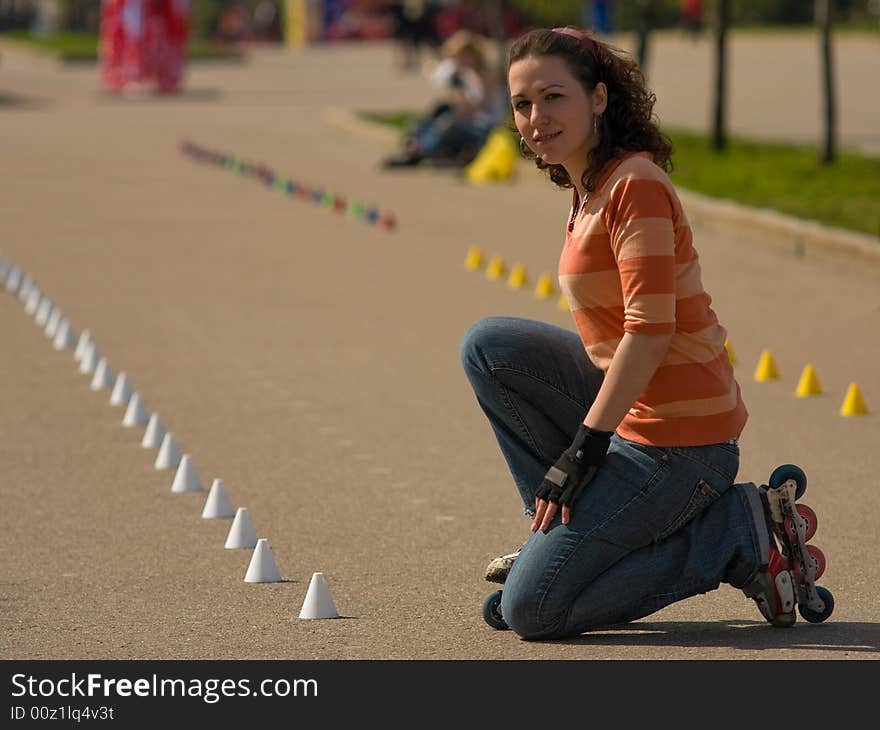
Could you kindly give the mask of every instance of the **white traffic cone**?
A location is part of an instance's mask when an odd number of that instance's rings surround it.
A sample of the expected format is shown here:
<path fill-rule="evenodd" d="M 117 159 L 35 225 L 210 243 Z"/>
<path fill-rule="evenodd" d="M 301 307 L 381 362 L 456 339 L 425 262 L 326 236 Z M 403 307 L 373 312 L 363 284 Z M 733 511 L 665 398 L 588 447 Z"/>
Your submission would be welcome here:
<path fill-rule="evenodd" d="M 95 369 L 93 377 L 90 386 L 91 390 L 96 391 L 112 388 L 115 381 L 115 376 L 107 361 L 107 357 L 102 357 Z"/>
<path fill-rule="evenodd" d="M 75 342 L 75 335 L 69 321 L 64 317 L 60 323 L 55 337 L 53 341 L 53 348 L 60 351 L 74 346 Z"/>
<path fill-rule="evenodd" d="M 25 274 L 22 279 L 18 291 L 18 299 L 24 302 L 27 298 L 35 285 L 34 278 L 29 274 Z"/>
<path fill-rule="evenodd" d="M 36 313 L 35 322 L 39 327 L 45 327 L 54 307 L 53 303 L 49 299 L 44 296 L 41 300 Z"/>
<path fill-rule="evenodd" d="M 26 301 L 25 308 L 25 312 L 29 315 L 33 316 L 36 313 L 43 295 L 35 285 L 31 290 Z"/>
<path fill-rule="evenodd" d="M 250 516 L 247 508 L 239 507 L 237 510 L 229 531 L 224 547 L 227 549 L 242 549 L 253 548 L 256 546 L 258 539 L 251 522 Z"/>
<path fill-rule="evenodd" d="M 0 256 L 0 282 L 5 282 L 8 274 L 12 266 L 12 262 L 4 256 Z"/>
<path fill-rule="evenodd" d="M 228 497 L 223 480 L 215 477 L 204 506 L 202 514 L 202 518 L 207 519 L 213 519 L 234 517 L 235 511 Z"/>
<path fill-rule="evenodd" d="M 267 539 L 262 538 L 258 540 L 244 579 L 245 582 L 253 583 L 280 582 L 282 579 Z"/>
<path fill-rule="evenodd" d="M 181 457 L 178 445 L 173 433 L 167 432 L 164 436 L 154 465 L 157 470 L 172 469 L 176 469 L 180 463 Z"/>
<path fill-rule="evenodd" d="M 320 619 L 339 618 L 332 596 L 321 572 L 314 572 L 299 615 L 299 619 Z"/>
<path fill-rule="evenodd" d="M 93 341 L 92 335 L 89 329 L 83 330 L 78 339 L 74 354 L 74 360 L 80 363 L 86 351 L 89 343 Z"/>
<path fill-rule="evenodd" d="M 6 290 L 12 293 L 17 293 L 22 281 L 22 272 L 18 266 L 13 264 L 9 270 L 6 277 Z"/>
<path fill-rule="evenodd" d="M 114 406 L 120 406 L 128 404 L 132 394 L 132 391 L 127 374 L 122 371 L 116 379 L 110 398 L 110 404 Z"/>
<path fill-rule="evenodd" d="M 86 345 L 79 366 L 79 372 L 83 374 L 93 374 L 99 361 L 99 355 L 94 341 L 89 341 Z"/>
<path fill-rule="evenodd" d="M 175 493 L 181 493 L 197 491 L 202 491 L 203 488 L 195 467 L 189 454 L 184 454 L 181 458 L 170 490 Z"/>
<path fill-rule="evenodd" d="M 148 422 L 149 417 L 139 393 L 135 392 L 131 396 L 122 421 L 123 426 L 129 428 L 146 426 Z"/>
<path fill-rule="evenodd" d="M 144 436 L 141 443 L 143 448 L 159 448 L 165 435 L 165 429 L 157 412 L 153 413 L 150 417 Z"/>
<path fill-rule="evenodd" d="M 56 334 L 58 326 L 63 316 L 63 314 L 59 307 L 55 307 L 47 319 L 46 325 L 44 331 L 45 336 L 53 340 Z"/>

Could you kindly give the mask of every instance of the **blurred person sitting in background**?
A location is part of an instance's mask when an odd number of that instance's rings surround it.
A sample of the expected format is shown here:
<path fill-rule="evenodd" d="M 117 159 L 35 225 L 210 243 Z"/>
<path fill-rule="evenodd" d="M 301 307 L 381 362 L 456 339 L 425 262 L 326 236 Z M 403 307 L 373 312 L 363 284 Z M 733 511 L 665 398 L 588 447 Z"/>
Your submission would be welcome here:
<path fill-rule="evenodd" d="M 495 65 L 492 61 L 491 46 L 486 38 L 466 30 L 460 30 L 451 35 L 444 43 L 441 49 L 442 60 L 430 76 L 432 84 L 444 90 L 443 96 L 405 133 L 402 151 L 385 159 L 382 165 L 387 168 L 409 167 L 425 162 L 441 166 L 464 167 L 473 160 L 493 129 L 504 122 L 508 113 L 505 87 Z"/>

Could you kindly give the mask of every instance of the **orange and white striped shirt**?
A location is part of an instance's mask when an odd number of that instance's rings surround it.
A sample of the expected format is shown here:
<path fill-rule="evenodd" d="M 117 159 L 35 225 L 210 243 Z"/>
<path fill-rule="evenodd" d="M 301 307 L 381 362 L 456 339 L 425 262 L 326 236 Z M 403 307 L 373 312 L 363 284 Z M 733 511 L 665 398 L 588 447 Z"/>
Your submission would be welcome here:
<path fill-rule="evenodd" d="M 618 426 L 617 433 L 624 438 L 654 446 L 696 446 L 723 442 L 739 436 L 748 417 L 725 345 L 727 335 L 711 307 L 711 298 L 703 289 L 698 255 L 693 245 L 691 229 L 676 193 L 666 173 L 652 161 L 650 153 L 639 152 L 612 162 L 580 211 L 573 209 L 558 269 L 560 287 L 570 306 L 578 332 L 592 361 L 606 373 L 624 333 L 673 335 L 668 351 L 646 389 Z"/>

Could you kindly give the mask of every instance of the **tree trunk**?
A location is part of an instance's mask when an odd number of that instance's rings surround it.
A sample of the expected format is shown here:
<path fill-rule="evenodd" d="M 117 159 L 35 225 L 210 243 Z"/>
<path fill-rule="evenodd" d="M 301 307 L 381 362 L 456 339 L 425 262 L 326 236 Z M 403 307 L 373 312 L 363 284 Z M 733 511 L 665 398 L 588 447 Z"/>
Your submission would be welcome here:
<path fill-rule="evenodd" d="M 832 4 L 830 0 L 815 0 L 815 21 L 819 30 L 822 71 L 823 125 L 823 138 L 819 156 L 820 163 L 824 165 L 832 163 L 836 156 L 836 114 L 835 95 L 833 75 L 831 26 L 832 22 Z"/>
<path fill-rule="evenodd" d="M 652 0 L 639 0 L 638 11 L 637 50 L 636 60 L 644 76 L 647 76 L 648 50 L 648 45 L 649 33 L 652 23 Z"/>
<path fill-rule="evenodd" d="M 717 0 L 717 12 L 715 20 L 715 92 L 712 137 L 712 148 L 716 151 L 721 151 L 725 149 L 727 144 L 726 133 L 726 39 L 729 20 L 729 0 Z"/>

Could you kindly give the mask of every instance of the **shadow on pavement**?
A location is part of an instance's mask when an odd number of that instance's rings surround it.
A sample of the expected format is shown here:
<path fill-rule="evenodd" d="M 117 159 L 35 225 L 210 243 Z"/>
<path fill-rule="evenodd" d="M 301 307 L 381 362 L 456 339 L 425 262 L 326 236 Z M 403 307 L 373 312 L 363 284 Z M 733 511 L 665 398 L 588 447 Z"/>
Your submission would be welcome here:
<path fill-rule="evenodd" d="M 0 92 L 0 110 L 13 108 L 30 109 L 48 108 L 51 105 L 47 99 L 10 94 Z"/>
<path fill-rule="evenodd" d="M 127 103 L 148 103 L 159 102 L 163 103 L 179 101 L 211 101 L 218 100 L 223 96 L 223 92 L 217 88 L 188 88 L 173 94 L 164 94 L 157 91 L 149 90 L 141 92 L 120 94 L 108 91 L 99 91 L 97 96 L 100 101 Z"/>
<path fill-rule="evenodd" d="M 586 633 L 574 639 L 558 640 L 552 643 L 590 646 L 703 647 L 724 647 L 743 650 L 767 650 L 771 649 L 866 653 L 880 653 L 880 623 L 834 622 L 812 625 L 800 622 L 790 629 L 779 629 L 758 621 L 716 622 L 641 622 Z"/>

